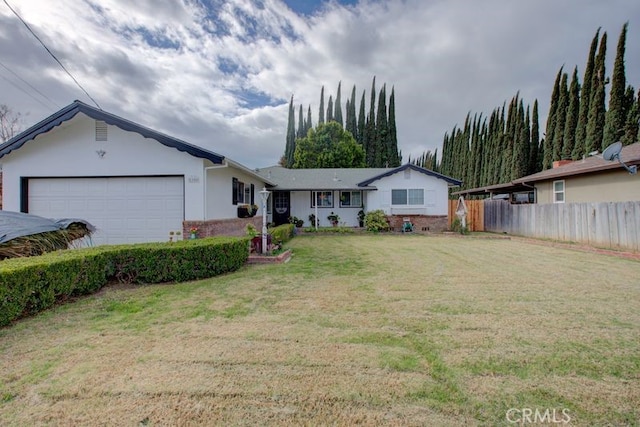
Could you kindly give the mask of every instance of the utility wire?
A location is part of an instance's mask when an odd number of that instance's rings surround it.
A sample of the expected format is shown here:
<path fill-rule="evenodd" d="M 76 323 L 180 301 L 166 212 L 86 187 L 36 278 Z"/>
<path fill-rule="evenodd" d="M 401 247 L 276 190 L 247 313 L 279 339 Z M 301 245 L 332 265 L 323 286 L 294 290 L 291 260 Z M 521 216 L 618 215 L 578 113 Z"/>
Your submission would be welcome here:
<path fill-rule="evenodd" d="M 12 74 L 17 78 L 36 92 L 41 96 L 52 104 L 57 108 L 60 109 L 61 107 L 55 102 L 35 87 L 25 80 L 19 75 L 9 68 L 3 63 L 0 60 L 0 66 Z"/>
<path fill-rule="evenodd" d="M 0 78 L 1 78 L 7 81 L 7 82 L 15 87 L 42 105 L 47 109 L 48 109 L 52 108 L 48 105 L 47 105 L 41 100 L 37 98 L 23 88 L 19 86 L 15 83 L 4 76 L 0 74 Z"/>
<path fill-rule="evenodd" d="M 102 109 L 100 106 L 95 100 L 82 86 L 75 78 L 64 66 L 59 60 L 36 34 L 17 12 L 10 6 L 7 0 L 3 0 L 6 5 L 23 24 L 28 30 L 40 43 L 43 47 L 60 66 L 71 78 L 76 84 L 101 111 Z"/>

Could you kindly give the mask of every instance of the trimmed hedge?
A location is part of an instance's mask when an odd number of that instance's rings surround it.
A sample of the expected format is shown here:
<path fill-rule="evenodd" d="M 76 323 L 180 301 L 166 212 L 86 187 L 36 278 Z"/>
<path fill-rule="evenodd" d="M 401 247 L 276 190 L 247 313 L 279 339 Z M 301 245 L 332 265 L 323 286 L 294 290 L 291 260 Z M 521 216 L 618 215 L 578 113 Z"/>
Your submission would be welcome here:
<path fill-rule="evenodd" d="M 58 301 L 62 301 L 71 296 L 87 294 L 97 291 L 110 281 L 117 280 L 124 283 L 146 284 L 150 283 L 177 282 L 206 278 L 236 270 L 244 264 L 248 257 L 248 238 L 216 237 L 203 239 L 187 240 L 171 243 L 157 243 L 111 246 L 54 252 L 35 257 L 9 259 L 0 262 L 0 327 L 22 316 L 32 314 L 50 307 Z"/>
<path fill-rule="evenodd" d="M 271 234 L 272 238 L 272 242 L 281 244 L 285 243 L 290 240 L 294 237 L 294 233 L 295 225 L 291 223 L 283 224 L 275 227 L 269 230 L 269 234 Z"/>

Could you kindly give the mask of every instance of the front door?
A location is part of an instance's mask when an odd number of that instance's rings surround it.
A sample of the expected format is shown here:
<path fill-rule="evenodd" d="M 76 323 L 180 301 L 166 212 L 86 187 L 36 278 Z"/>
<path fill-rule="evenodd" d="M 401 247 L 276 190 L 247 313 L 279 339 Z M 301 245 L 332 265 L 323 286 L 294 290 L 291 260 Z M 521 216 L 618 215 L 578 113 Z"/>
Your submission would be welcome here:
<path fill-rule="evenodd" d="M 279 225 L 284 224 L 289 222 L 290 212 L 290 192 L 286 191 L 276 191 L 273 195 L 273 221 L 275 225 Z"/>

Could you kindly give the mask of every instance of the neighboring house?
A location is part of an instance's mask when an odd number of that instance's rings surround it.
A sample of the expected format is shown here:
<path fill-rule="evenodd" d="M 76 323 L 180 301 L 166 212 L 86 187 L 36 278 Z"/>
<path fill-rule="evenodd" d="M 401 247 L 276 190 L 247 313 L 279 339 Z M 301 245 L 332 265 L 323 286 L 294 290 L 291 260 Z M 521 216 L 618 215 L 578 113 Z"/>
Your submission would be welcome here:
<path fill-rule="evenodd" d="M 221 155 L 187 143 L 80 102 L 75 101 L 0 146 L 0 162 L 3 178 L 2 206 L 5 210 L 26 212 L 50 218 L 72 217 L 85 219 L 97 227 L 97 232 L 92 238 L 92 244 L 109 244 L 168 240 L 171 232 L 187 233 L 190 227 L 198 226 L 200 235 L 243 233 L 243 226 L 248 220 L 237 220 L 237 209 L 239 204 L 258 204 L 260 188 L 274 184 L 245 167 Z M 259 223 L 260 213 L 249 221 Z"/>
<path fill-rule="evenodd" d="M 311 169 L 288 169 L 277 166 L 256 170 L 262 177 L 277 184 L 273 189 L 271 220 L 277 224 L 288 222 L 289 217 L 296 217 L 304 221 L 306 226 L 312 226 L 308 215 L 317 213 L 320 226 L 331 226 L 328 215 L 335 214 L 340 217 L 339 224 L 347 226 L 359 226 L 358 213 L 381 209 L 388 215 L 392 227 L 400 228 L 403 217 L 408 217 L 421 228 L 433 230 L 445 229 L 448 215 L 448 187 L 461 185 L 460 181 L 414 165 L 406 164 L 395 168 Z"/>
<path fill-rule="evenodd" d="M 640 201 L 640 175 L 632 175 L 617 161 L 605 161 L 600 154 L 576 161 L 564 160 L 554 162 L 553 168 L 534 174 L 519 178 L 508 183 L 464 190 L 454 193 L 458 195 L 487 195 L 494 199 L 498 195 L 511 194 L 511 201 L 519 204 L 523 200 L 515 196 L 525 196 L 530 192 L 533 196 L 531 201 L 539 204 L 562 203 Z M 620 155 L 621 161 L 629 166 L 640 165 L 640 142 L 623 147 Z"/>
<path fill-rule="evenodd" d="M 513 185 L 523 185 L 535 187 L 537 203 L 612 202 L 640 201 L 640 176 L 631 174 L 617 161 L 608 161 L 603 159 L 601 155 L 598 155 L 575 161 L 560 161 L 554 163 L 554 168 L 514 180 Z M 640 143 L 634 143 L 623 148 L 620 155 L 621 161 L 628 165 L 640 165 Z"/>

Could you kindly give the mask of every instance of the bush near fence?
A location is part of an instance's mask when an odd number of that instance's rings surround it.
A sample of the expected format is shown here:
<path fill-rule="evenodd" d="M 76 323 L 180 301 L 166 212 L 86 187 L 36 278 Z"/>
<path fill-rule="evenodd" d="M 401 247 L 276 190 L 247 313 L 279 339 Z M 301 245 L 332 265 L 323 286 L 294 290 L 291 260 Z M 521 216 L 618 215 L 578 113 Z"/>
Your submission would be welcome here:
<path fill-rule="evenodd" d="M 35 257 L 10 259 L 0 262 L 0 326 L 7 325 L 19 317 L 36 313 L 70 297 L 95 292 L 111 281 L 117 280 L 123 283 L 142 284 L 186 281 L 206 278 L 236 270 L 244 264 L 248 257 L 248 238 L 217 237 L 166 243 L 157 243 L 111 246 L 54 252 Z"/>

